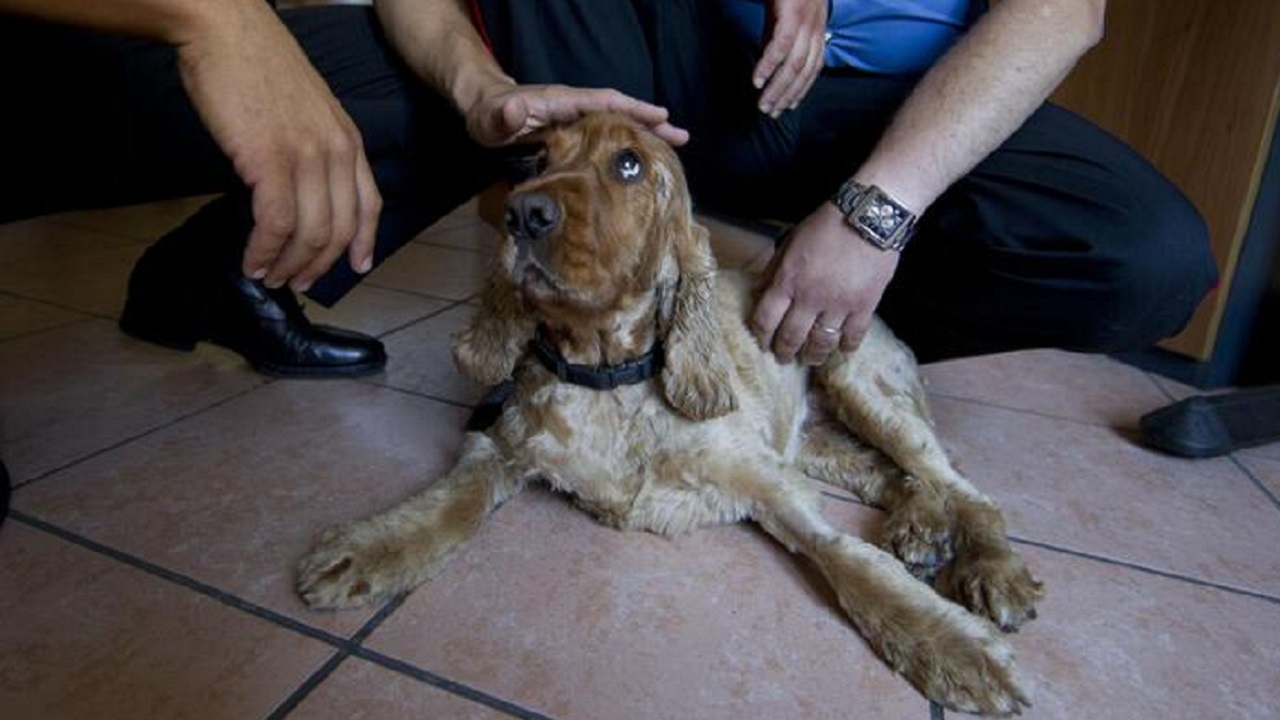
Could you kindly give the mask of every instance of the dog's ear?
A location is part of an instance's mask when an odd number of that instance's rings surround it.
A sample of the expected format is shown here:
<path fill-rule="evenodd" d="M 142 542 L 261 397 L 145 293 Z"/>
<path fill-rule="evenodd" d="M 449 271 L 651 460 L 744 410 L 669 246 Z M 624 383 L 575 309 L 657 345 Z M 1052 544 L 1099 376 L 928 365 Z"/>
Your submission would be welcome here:
<path fill-rule="evenodd" d="M 666 245 L 672 250 L 678 277 L 667 281 L 668 296 L 660 300 L 661 329 L 664 333 L 665 363 L 659 379 L 667 401 L 680 413 L 693 420 L 705 420 L 721 416 L 737 409 L 737 400 L 731 385 L 731 361 L 722 342 L 716 304 L 716 266 L 706 229 L 693 221 L 687 194 L 679 187 L 668 193 L 668 212 L 663 224 L 668 236 Z"/>
<path fill-rule="evenodd" d="M 522 298 L 510 277 L 508 267 L 513 258 L 514 251 L 508 242 L 481 297 L 481 307 L 470 319 L 467 325 L 454 339 L 453 354 L 455 362 L 462 373 L 485 385 L 495 385 L 510 377 L 516 364 L 524 353 L 536 330 L 536 321 L 526 312 Z"/>

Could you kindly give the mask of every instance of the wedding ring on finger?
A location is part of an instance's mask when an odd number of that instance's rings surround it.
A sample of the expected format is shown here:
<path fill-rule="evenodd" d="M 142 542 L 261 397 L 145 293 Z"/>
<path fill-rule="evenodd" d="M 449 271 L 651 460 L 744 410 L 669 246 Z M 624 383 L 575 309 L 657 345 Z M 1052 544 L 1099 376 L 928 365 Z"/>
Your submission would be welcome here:
<path fill-rule="evenodd" d="M 824 335 L 831 336 L 837 335 L 841 332 L 839 328 L 814 326 L 813 330 Z"/>

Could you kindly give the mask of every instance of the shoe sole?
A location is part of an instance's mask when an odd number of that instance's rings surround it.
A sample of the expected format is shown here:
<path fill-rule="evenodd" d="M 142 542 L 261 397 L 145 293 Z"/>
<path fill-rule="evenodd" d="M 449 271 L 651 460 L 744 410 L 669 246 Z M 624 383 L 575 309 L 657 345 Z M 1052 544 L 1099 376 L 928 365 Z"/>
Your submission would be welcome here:
<path fill-rule="evenodd" d="M 286 366 L 251 361 L 233 348 L 205 338 L 203 341 L 234 352 L 242 357 L 255 371 L 271 377 L 300 379 L 343 378 L 360 377 L 375 374 L 385 368 L 386 360 L 342 366 Z M 119 324 L 121 330 L 127 335 L 141 341 L 179 351 L 190 352 L 194 350 L 199 341 L 183 337 L 167 336 L 138 330 L 136 326 L 122 318 Z"/>

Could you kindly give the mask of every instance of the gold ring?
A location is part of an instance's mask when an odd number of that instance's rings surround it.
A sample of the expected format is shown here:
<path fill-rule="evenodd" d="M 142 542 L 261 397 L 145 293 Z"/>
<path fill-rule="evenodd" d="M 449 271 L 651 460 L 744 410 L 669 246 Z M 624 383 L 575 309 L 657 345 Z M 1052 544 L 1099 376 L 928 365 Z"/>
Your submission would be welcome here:
<path fill-rule="evenodd" d="M 840 328 L 825 327 L 821 327 L 815 326 L 814 329 L 821 333 L 828 334 L 836 334 L 840 333 Z"/>

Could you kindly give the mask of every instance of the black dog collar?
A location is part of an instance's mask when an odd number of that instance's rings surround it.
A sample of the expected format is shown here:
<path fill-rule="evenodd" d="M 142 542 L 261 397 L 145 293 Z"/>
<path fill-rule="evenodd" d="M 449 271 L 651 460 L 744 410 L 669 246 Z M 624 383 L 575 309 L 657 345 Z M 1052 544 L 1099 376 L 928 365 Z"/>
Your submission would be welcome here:
<path fill-rule="evenodd" d="M 587 365 L 570 363 L 553 347 L 545 341 L 541 326 L 530 344 L 533 354 L 543 365 L 561 380 L 573 384 L 598 390 L 611 390 L 623 385 L 638 384 L 644 382 L 658 374 L 662 368 L 663 356 L 660 342 L 656 342 L 648 352 L 641 356 L 616 365 Z"/>

